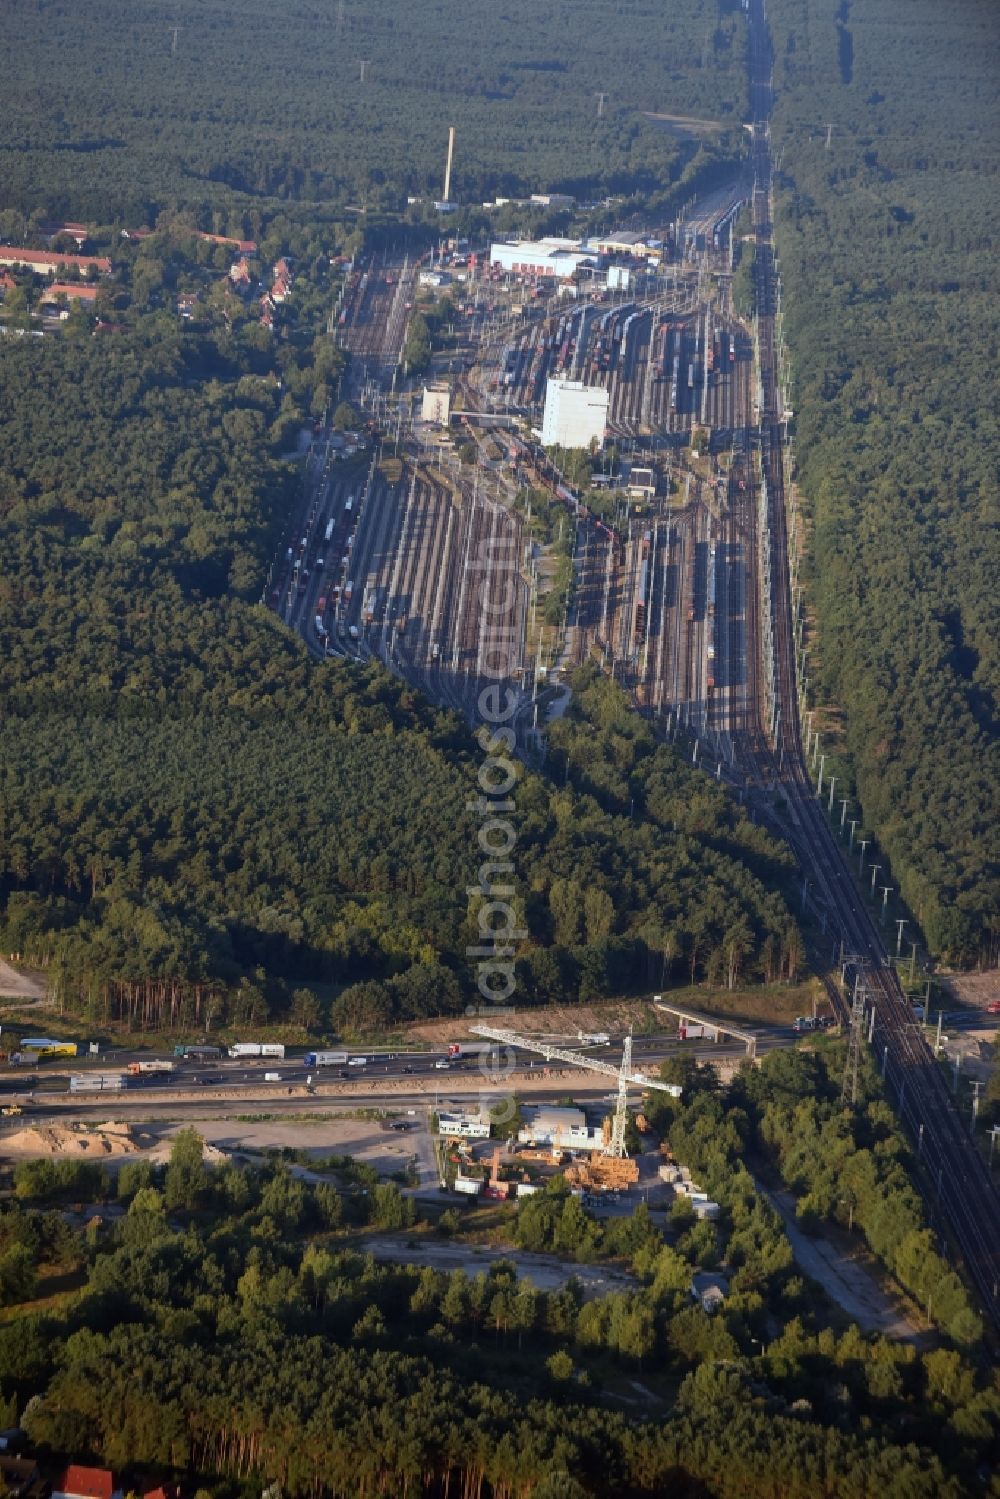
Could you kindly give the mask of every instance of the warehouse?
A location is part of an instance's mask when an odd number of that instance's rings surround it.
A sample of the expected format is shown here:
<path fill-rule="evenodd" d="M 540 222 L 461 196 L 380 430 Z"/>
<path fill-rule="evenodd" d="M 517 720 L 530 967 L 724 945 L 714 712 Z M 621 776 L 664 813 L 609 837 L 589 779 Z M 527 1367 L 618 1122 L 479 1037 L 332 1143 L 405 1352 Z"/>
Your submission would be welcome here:
<path fill-rule="evenodd" d="M 592 259 L 591 254 L 583 249 L 579 240 L 551 237 L 535 241 L 496 242 L 491 245 L 490 265 L 511 274 L 535 277 L 542 276 L 568 280 L 580 266 Z"/>
<path fill-rule="evenodd" d="M 643 234 L 629 231 L 616 231 L 606 236 L 598 237 L 595 242 L 597 250 L 603 255 L 625 255 L 646 258 L 651 252 L 652 248 Z"/>
<path fill-rule="evenodd" d="M 542 444 L 547 447 L 556 446 L 571 449 L 590 449 L 595 441 L 599 448 L 603 446 L 609 411 L 609 392 L 603 388 L 565 379 L 548 379 L 542 427 Z"/>

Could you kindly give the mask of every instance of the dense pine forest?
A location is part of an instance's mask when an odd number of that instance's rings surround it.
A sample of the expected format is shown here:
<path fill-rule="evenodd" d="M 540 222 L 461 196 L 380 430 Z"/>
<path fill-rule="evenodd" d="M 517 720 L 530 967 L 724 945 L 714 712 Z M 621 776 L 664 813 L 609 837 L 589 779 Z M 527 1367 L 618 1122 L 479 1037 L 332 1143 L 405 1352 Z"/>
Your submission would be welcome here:
<path fill-rule="evenodd" d="M 768 7 L 776 54 L 777 233 L 785 287 L 785 326 L 791 348 L 800 479 L 813 519 L 813 595 L 819 620 L 812 679 L 846 715 L 846 748 L 866 817 L 932 949 L 959 963 L 998 961 L 1000 893 L 995 861 L 1000 782 L 1000 654 L 996 344 L 998 205 L 997 63 L 1000 16 L 989 0 L 942 8 L 928 0 L 868 0 L 835 8 L 828 0 L 776 0 Z"/>
<path fill-rule="evenodd" d="M 480 755 L 468 731 L 380 670 L 310 662 L 304 648 L 258 603 L 275 530 L 297 493 L 298 467 L 277 456 L 335 355 L 327 341 L 279 346 L 281 358 L 254 350 L 255 329 L 192 332 L 152 310 L 105 338 L 78 336 L 1 343 L 0 439 L 10 458 L 0 493 L 4 718 L 0 734 L 0 875 L 3 948 L 44 966 L 60 1004 L 100 1022 L 174 1026 L 289 1018 L 297 984 L 320 979 L 342 989 L 328 1022 L 342 1030 L 373 1029 L 428 1013 L 459 1012 L 475 993 L 463 952 L 477 941 L 476 826 L 467 808 Z M 723 983 L 795 975 L 803 948 L 783 893 L 789 856 L 632 720 L 622 696 L 592 683 L 578 711 L 594 715 L 585 763 L 573 748 L 560 777 L 527 776 L 518 789 L 518 894 L 528 935 L 519 951 L 522 1000 L 599 997 L 678 977 Z"/>
<path fill-rule="evenodd" d="M 182 0 L 165 8 L 154 0 L 95 0 L 83 7 L 66 0 L 13 0 L 5 18 L 16 58 L 0 103 L 0 206 L 108 220 L 133 215 L 142 223 L 152 204 L 229 204 L 252 212 L 274 199 L 339 200 L 358 208 L 399 207 L 408 193 L 440 196 L 448 125 L 459 133 L 453 191 L 464 202 L 504 193 L 559 189 L 585 197 L 661 190 L 694 158 L 739 153 L 745 84 L 744 30 L 737 6 L 694 0 L 675 7 L 644 0 L 561 0 L 555 8 L 518 0 L 413 6 L 387 0 L 273 4 L 266 0 Z M 721 127 L 703 145 L 678 138 L 644 117 L 647 111 L 701 117 Z M 608 96 L 599 119 L 596 92 Z"/>
<path fill-rule="evenodd" d="M 840 1046 L 823 1057 L 774 1053 L 719 1094 L 711 1068 L 683 1066 L 684 1095 L 657 1110 L 656 1125 L 722 1205 L 719 1223 L 697 1222 L 687 1201 L 677 1201 L 665 1220 L 640 1206 L 630 1216 L 597 1221 L 556 1176 L 543 1193 L 497 1209 L 503 1241 L 473 1274 L 379 1262 L 366 1251 L 368 1235 L 389 1232 L 423 1244 L 482 1233 L 460 1210 L 427 1209 L 350 1158 L 313 1159 L 310 1181 L 285 1160 L 207 1168 L 194 1130 L 179 1133 L 167 1167 L 127 1162 L 113 1185 L 95 1162 L 22 1163 L 0 1215 L 0 1410 L 22 1409 L 32 1449 L 55 1466 L 61 1453 L 112 1465 L 136 1491 L 170 1477 L 220 1497 L 278 1482 L 288 1496 L 478 1495 L 480 1499 L 637 1499 L 644 1495 L 949 1499 L 989 1491 L 987 1473 L 1000 1454 L 1000 1383 L 977 1347 L 978 1326 L 952 1273 L 934 1255 L 911 1192 L 890 1163 L 906 1151 L 867 1068 L 859 1107 L 847 1117 L 839 1107 Z M 799 1275 L 781 1221 L 745 1166 L 747 1150 L 764 1151 L 802 1191 L 794 1141 L 804 1126 L 838 1116 L 842 1183 L 830 1208 L 843 1222 L 850 1193 L 872 1243 L 941 1299 L 942 1334 L 921 1348 L 860 1332 Z M 556 1254 L 571 1270 L 560 1290 L 536 1291 L 508 1256 L 522 1250 Z M 612 1263 L 632 1274 L 633 1287 L 588 1300 L 572 1264 Z M 691 1299 L 691 1277 L 698 1269 L 722 1273 L 726 1302 L 712 1315 Z M 104 1199 L 112 1210 L 83 1229 L 67 1204 Z M 824 1210 L 816 1181 L 799 1205 L 803 1223 Z"/>

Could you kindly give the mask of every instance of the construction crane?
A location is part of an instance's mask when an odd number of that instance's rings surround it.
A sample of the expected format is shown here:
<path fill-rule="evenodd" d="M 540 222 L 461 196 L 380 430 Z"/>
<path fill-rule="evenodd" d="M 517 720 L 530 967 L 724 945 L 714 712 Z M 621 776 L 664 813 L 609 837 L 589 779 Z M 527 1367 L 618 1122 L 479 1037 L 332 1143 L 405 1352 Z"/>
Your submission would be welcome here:
<path fill-rule="evenodd" d="M 625 1154 L 625 1138 L 627 1091 L 630 1083 L 679 1097 L 682 1092 L 681 1086 L 652 1079 L 632 1069 L 632 1037 L 630 1033 L 624 1040 L 622 1061 L 620 1067 L 577 1051 L 569 1050 L 504 1029 L 478 1025 L 470 1027 L 473 1033 L 503 1045 L 539 1053 L 549 1061 L 559 1061 L 613 1078 L 617 1081 L 618 1094 L 608 1154 L 621 1160 Z"/>

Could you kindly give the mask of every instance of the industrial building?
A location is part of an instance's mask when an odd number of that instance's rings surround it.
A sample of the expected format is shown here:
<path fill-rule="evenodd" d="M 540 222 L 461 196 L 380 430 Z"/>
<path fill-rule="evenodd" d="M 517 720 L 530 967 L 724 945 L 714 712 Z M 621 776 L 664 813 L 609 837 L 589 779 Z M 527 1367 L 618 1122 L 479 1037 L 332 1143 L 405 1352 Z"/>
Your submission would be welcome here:
<path fill-rule="evenodd" d="M 444 383 L 434 383 L 423 388 L 421 415 L 423 421 L 446 427 L 450 422 L 450 404 L 451 394 L 450 387 Z"/>
<path fill-rule="evenodd" d="M 508 273 L 534 277 L 542 276 L 557 279 L 569 279 L 581 265 L 592 260 L 592 253 L 581 245 L 581 241 L 552 236 L 536 241 L 502 241 L 491 244 L 490 265 Z"/>
<path fill-rule="evenodd" d="M 595 238 L 595 245 L 598 252 L 605 255 L 626 255 L 646 258 L 652 253 L 658 253 L 660 246 L 654 248 L 643 234 L 629 231 L 615 231 L 608 235 Z"/>
<path fill-rule="evenodd" d="M 602 1126 L 590 1127 L 583 1109 L 567 1107 L 545 1106 L 536 1109 L 526 1109 L 522 1111 L 525 1123 L 518 1135 L 518 1143 L 529 1145 L 550 1145 L 565 1149 L 601 1149 L 605 1142 Z"/>
<path fill-rule="evenodd" d="M 439 1133 L 444 1136 L 450 1136 L 485 1139 L 490 1137 L 491 1123 L 488 1109 L 484 1108 L 475 1113 L 439 1113 L 438 1118 Z"/>
<path fill-rule="evenodd" d="M 590 449 L 595 440 L 599 447 L 603 446 L 609 411 L 609 392 L 602 387 L 586 385 L 582 382 L 563 379 L 549 379 L 547 383 L 542 428 L 542 446 L 559 446 L 569 449 Z"/>

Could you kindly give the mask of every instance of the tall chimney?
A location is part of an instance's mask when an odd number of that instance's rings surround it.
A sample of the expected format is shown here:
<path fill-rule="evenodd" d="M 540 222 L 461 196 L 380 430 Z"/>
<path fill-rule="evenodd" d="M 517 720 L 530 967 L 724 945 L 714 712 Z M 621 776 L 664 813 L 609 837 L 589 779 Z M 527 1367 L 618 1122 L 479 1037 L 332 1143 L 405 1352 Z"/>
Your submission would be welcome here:
<path fill-rule="evenodd" d="M 444 202 L 450 202 L 450 186 L 454 147 L 455 129 L 453 125 L 449 130 L 448 148 L 446 170 L 444 182 Z"/>

